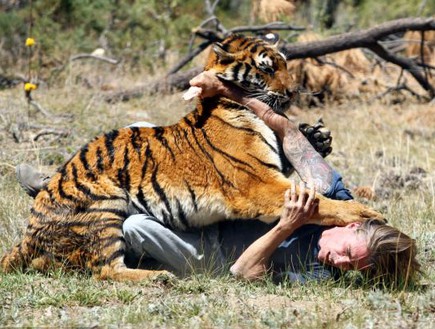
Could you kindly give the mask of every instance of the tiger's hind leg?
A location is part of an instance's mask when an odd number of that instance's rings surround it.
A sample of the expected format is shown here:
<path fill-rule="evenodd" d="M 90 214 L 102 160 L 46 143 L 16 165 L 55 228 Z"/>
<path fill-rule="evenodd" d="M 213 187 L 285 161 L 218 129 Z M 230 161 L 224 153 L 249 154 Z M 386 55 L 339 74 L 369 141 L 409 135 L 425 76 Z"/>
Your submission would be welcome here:
<path fill-rule="evenodd" d="M 99 279 L 107 279 L 117 281 L 140 281 L 155 278 L 162 275 L 169 276 L 173 275 L 166 271 L 143 270 L 139 269 L 130 269 L 126 267 L 124 260 L 126 247 L 124 238 L 119 235 L 119 230 L 112 227 L 108 227 L 100 233 L 105 237 L 100 240 L 103 241 L 114 241 L 111 243 L 102 243 L 98 263 L 101 264 L 101 260 L 104 265 L 100 268 L 93 267 L 93 273 L 100 273 L 95 276 Z"/>
<path fill-rule="evenodd" d="M 106 279 L 117 281 L 139 281 L 150 280 L 155 279 L 159 277 L 165 277 L 170 278 L 174 276 L 174 275 L 167 271 L 163 270 L 151 270 L 131 269 L 126 267 L 123 263 L 107 265 L 102 268 L 100 274 L 96 277 L 103 280 Z"/>
<path fill-rule="evenodd" d="M 66 268 L 63 263 L 55 260 L 55 258 L 50 256 L 46 254 L 45 254 L 33 259 L 30 264 L 30 267 L 35 270 L 45 273 L 51 270 L 61 269 L 66 269 Z"/>
<path fill-rule="evenodd" d="M 94 249 L 87 258 L 85 267 L 91 270 L 97 279 L 107 279 L 117 281 L 140 281 L 155 278 L 162 275 L 169 277 L 173 275 L 166 271 L 159 271 L 135 269 L 130 269 L 125 266 L 124 259 L 126 246 L 122 230 L 122 225 L 127 215 L 121 209 L 126 209 L 125 204 L 120 205 L 115 208 L 113 201 L 102 201 L 95 204 L 87 211 L 86 220 L 94 223 L 87 234 L 91 242 L 88 249 Z M 84 249 L 78 253 L 86 252 Z M 90 220 L 89 216 L 95 217 Z M 71 260 L 75 259 L 73 254 Z M 116 203 L 122 202 L 118 200 Z"/>
<path fill-rule="evenodd" d="M 0 261 L 0 267 L 4 273 L 9 273 L 15 271 L 23 270 L 28 267 L 29 264 L 34 257 L 37 256 L 37 251 L 35 247 L 31 243 L 27 236 L 24 240 L 12 248 L 9 252 L 4 255 Z"/>

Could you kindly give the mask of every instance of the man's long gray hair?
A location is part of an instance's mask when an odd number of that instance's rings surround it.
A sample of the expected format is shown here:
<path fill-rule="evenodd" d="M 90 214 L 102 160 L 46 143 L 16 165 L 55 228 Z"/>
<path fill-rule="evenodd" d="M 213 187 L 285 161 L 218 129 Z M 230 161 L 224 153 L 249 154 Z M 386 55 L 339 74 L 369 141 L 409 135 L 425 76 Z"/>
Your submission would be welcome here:
<path fill-rule="evenodd" d="M 395 228 L 376 220 L 370 220 L 362 223 L 358 230 L 359 233 L 365 235 L 369 251 L 369 262 L 370 266 L 365 271 L 371 278 L 390 286 L 398 288 L 402 287 L 404 288 L 416 280 L 417 275 L 421 273 L 419 261 L 416 259 L 417 249 L 415 240 Z"/>

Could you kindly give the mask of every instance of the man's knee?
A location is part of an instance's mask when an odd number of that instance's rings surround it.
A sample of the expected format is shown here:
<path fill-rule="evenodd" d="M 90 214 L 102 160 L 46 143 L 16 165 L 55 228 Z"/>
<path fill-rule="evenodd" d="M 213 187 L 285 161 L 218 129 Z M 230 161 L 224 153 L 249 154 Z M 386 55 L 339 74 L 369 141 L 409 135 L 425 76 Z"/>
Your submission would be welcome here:
<path fill-rule="evenodd" d="M 141 214 L 133 215 L 127 218 L 124 222 L 123 227 L 123 231 L 127 244 L 140 243 L 144 240 L 154 236 L 164 228 L 164 226 L 158 222 L 152 217 Z"/>

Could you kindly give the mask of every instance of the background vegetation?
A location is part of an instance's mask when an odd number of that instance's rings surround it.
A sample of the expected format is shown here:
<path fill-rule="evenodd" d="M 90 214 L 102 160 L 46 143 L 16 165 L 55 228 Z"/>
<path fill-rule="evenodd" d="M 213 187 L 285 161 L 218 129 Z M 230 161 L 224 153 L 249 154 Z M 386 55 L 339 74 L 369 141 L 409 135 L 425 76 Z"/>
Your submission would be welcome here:
<path fill-rule="evenodd" d="M 339 282 L 313 283 L 306 285 L 274 285 L 269 281 L 253 284 L 239 282 L 229 277 L 215 278 L 205 273 L 171 282 L 151 282 L 140 284 L 98 282 L 84 275 L 56 272 L 46 275 L 35 273 L 0 274 L 0 326 L 17 327 L 97 326 L 203 328 L 217 327 L 244 328 L 313 328 L 430 328 L 435 319 L 435 143 L 435 106 L 393 94 L 378 100 L 357 100 L 327 103 L 317 108 L 293 108 L 289 114 L 301 121 L 312 122 L 321 116 L 332 131 L 334 150 L 328 160 L 340 170 L 350 188 L 367 186 L 378 196 L 375 200 L 358 199 L 385 213 L 391 224 L 416 238 L 419 246 L 419 258 L 426 273 L 419 284 L 404 291 L 371 288 L 358 284 L 356 273 L 351 273 Z M 4 89 L 0 91 L 0 255 L 20 239 L 27 222 L 31 200 L 16 183 L 14 168 L 17 163 L 28 162 L 45 171 L 54 170 L 83 144 L 101 132 L 143 120 L 163 125 L 172 123 L 192 109 L 193 104 L 181 102 L 181 93 L 148 95 L 128 102 L 107 103 L 104 95 L 128 86 L 145 85 L 165 72 L 184 55 L 188 48 L 191 29 L 208 17 L 202 0 L 180 1 L 52 0 L 34 1 L 30 12 L 30 1 L 0 0 L 0 84 Z M 296 12 L 290 17 L 280 15 L 281 20 L 304 27 L 311 23 L 316 33 L 330 34 L 373 25 L 389 19 L 418 15 L 426 16 L 435 14 L 435 3 L 430 1 L 406 0 L 339 0 L 331 25 L 325 19 L 324 1 L 296 1 Z M 241 25 L 263 23 L 257 12 L 251 13 L 252 1 L 225 0 L 220 2 L 215 13 L 227 28 Z M 106 55 L 122 61 L 116 65 L 91 60 L 68 61 L 72 55 L 92 52 L 98 48 L 104 49 Z M 25 100 L 22 81 L 30 78 L 40 83 L 32 95 L 45 112 L 39 111 Z M 36 43 L 32 53 L 23 45 L 28 36 L 35 37 Z M 2 84 L 2 78 L 17 79 L 18 84 L 11 89 Z M 281 37 L 293 40 L 293 32 L 282 32 Z"/>
<path fill-rule="evenodd" d="M 41 73 L 41 78 L 46 78 L 56 66 L 66 62 L 71 55 L 84 52 L 89 53 L 98 48 L 104 48 L 107 54 L 122 59 L 127 68 L 154 70 L 159 67 L 166 67 L 186 51 L 191 30 L 209 16 L 203 0 L 130 0 L 126 1 L 114 0 L 46 0 L 42 1 L 18 0 L 1 0 L 0 5 L 0 74 L 13 75 L 27 68 L 26 56 L 23 46 L 25 39 L 30 36 L 38 40 L 37 62 L 36 66 Z M 311 26 L 316 31 L 321 31 L 326 34 L 341 32 L 369 26 L 392 19 L 411 16 L 429 16 L 435 14 L 435 5 L 434 1 L 410 0 L 394 0 L 390 1 L 368 0 L 293 0 L 296 9 L 291 16 L 276 14 L 272 17 L 300 26 Z M 243 25 L 266 22 L 259 11 L 252 11 L 253 3 L 262 1 L 221 0 L 214 12 L 227 28 Z M 286 0 L 267 1 L 271 10 Z M 282 33 L 284 38 L 294 33 Z"/>

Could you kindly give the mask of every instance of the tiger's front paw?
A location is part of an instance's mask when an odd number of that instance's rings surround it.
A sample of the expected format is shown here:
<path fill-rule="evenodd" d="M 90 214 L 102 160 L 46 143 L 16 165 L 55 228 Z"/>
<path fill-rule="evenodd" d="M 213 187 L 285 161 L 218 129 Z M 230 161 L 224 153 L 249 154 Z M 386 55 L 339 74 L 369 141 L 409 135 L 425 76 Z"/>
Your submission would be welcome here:
<path fill-rule="evenodd" d="M 325 127 L 322 119 L 320 118 L 314 125 L 310 125 L 307 123 L 299 123 L 299 129 L 318 153 L 324 158 L 329 155 L 332 151 L 332 146 L 331 148 L 332 140 L 331 133 L 329 129 Z"/>

